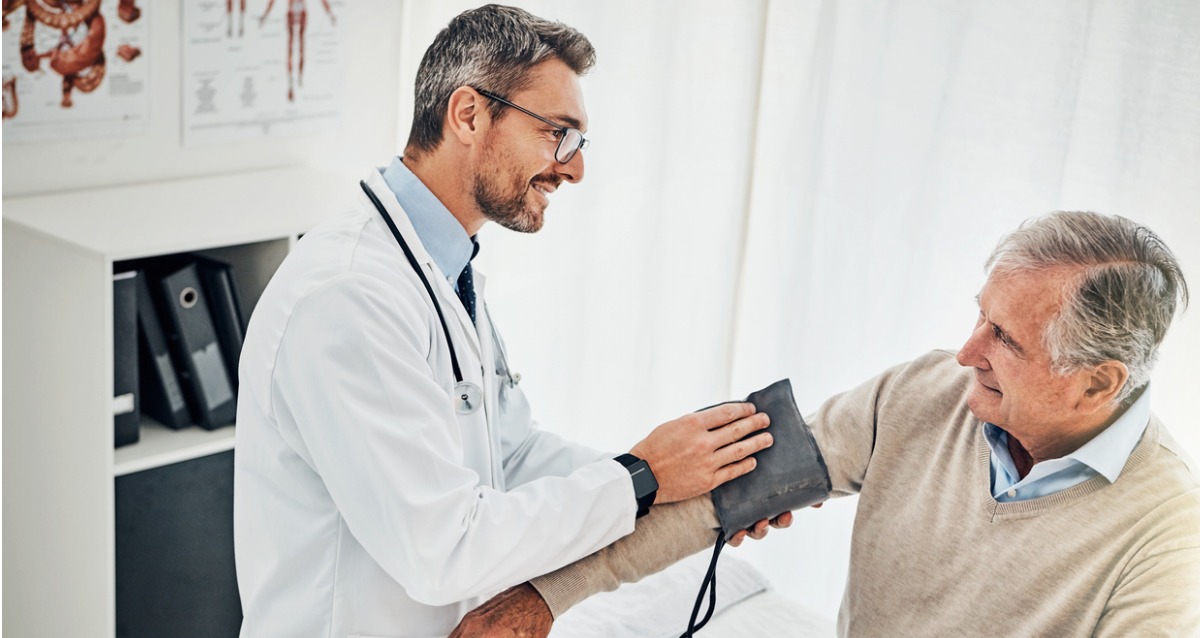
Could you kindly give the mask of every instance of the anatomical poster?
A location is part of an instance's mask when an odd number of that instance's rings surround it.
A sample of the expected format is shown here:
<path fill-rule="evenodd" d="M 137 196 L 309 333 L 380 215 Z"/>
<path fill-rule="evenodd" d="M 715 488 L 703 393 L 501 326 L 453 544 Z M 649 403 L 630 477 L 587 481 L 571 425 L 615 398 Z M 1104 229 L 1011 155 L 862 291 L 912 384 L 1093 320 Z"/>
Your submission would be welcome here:
<path fill-rule="evenodd" d="M 345 66 L 344 28 L 339 25 L 345 11 L 345 0 L 183 0 L 183 139 L 185 147 L 279 136 L 314 134 L 333 128 L 342 109 L 341 90 Z"/>
<path fill-rule="evenodd" d="M 149 122 L 149 32 L 146 12 L 151 4 L 146 0 L 3 0 L 3 132 L 5 144 L 144 132 Z"/>

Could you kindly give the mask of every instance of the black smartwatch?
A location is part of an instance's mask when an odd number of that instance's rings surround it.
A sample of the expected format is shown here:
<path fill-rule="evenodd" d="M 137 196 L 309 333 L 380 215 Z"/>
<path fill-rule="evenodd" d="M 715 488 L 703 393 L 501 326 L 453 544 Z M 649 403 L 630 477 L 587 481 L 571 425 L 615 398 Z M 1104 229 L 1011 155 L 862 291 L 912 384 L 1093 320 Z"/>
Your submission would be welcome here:
<path fill-rule="evenodd" d="M 647 514 L 656 497 L 659 485 L 650 467 L 647 462 L 631 454 L 626 453 L 618 456 L 613 459 L 622 464 L 628 471 L 632 479 L 638 509 L 636 516 L 640 518 Z"/>

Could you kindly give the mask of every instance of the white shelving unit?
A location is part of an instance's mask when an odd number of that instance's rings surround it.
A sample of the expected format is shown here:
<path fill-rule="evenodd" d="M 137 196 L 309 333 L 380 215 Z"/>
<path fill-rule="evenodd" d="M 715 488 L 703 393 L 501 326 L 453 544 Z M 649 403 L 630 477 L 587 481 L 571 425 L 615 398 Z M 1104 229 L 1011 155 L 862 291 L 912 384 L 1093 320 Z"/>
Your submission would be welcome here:
<path fill-rule="evenodd" d="M 116 262 L 199 251 L 232 262 L 244 309 L 249 312 L 279 264 L 303 232 L 352 201 L 358 177 L 310 168 L 284 168 L 213 177 L 3 200 L 3 521 L 4 634 L 15 636 L 113 636 L 115 632 L 114 477 L 233 449 L 235 428 L 171 430 L 144 417 L 139 442 L 114 451 L 111 407 L 113 384 L 112 276 Z"/>

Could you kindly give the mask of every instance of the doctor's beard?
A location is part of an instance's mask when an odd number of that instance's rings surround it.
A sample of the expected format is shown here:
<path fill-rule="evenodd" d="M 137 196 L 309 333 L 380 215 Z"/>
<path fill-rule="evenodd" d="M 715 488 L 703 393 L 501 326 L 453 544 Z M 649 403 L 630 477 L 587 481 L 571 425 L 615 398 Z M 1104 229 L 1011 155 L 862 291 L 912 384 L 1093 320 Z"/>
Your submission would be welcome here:
<path fill-rule="evenodd" d="M 501 181 L 497 176 L 479 173 L 475 175 L 473 193 L 475 203 L 486 218 L 514 231 L 525 233 L 534 233 L 540 230 L 544 223 L 544 209 L 538 210 L 528 201 L 529 191 L 533 189 L 533 183 L 540 183 L 555 188 L 563 181 L 561 177 L 553 173 L 540 175 L 527 182 L 519 178 L 513 180 L 509 189 L 500 188 L 497 183 Z M 510 194 L 505 193 L 506 189 Z"/>

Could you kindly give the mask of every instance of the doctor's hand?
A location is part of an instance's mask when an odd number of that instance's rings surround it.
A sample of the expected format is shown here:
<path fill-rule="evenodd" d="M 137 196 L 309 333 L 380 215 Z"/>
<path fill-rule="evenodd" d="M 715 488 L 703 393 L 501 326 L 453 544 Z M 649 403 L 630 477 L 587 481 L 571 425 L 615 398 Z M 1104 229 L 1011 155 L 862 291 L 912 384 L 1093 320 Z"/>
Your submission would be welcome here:
<path fill-rule="evenodd" d="M 467 614 L 448 638 L 545 638 L 549 633 L 554 620 L 551 611 L 537 590 L 527 582 L 502 592 Z"/>
<path fill-rule="evenodd" d="M 659 485 L 655 503 L 668 503 L 685 500 L 708 492 L 719 485 L 752 471 L 757 462 L 751 455 L 768 447 L 774 442 L 771 434 L 763 432 L 745 439 L 750 434 L 768 427 L 769 419 L 766 413 L 756 413 L 752 403 L 727 403 L 686 415 L 658 426 L 644 439 L 633 447 L 630 452 L 648 463 Z"/>

